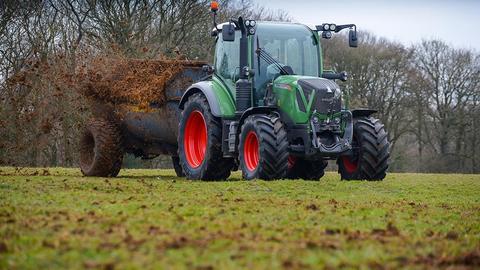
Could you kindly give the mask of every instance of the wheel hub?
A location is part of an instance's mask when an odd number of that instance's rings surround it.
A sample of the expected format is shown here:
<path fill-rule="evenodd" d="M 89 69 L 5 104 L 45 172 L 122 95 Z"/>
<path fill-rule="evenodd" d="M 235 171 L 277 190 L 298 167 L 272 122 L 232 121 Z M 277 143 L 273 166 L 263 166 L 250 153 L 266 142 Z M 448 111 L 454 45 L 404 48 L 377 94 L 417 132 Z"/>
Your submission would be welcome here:
<path fill-rule="evenodd" d="M 207 129 L 205 120 L 203 114 L 199 111 L 194 111 L 190 113 L 190 114 L 186 124 L 184 135 L 184 146 L 186 159 L 190 167 L 194 168 L 198 168 L 202 164 L 204 160 L 207 147 Z"/>
<path fill-rule="evenodd" d="M 349 173 L 353 173 L 357 171 L 358 167 L 358 158 L 357 160 L 353 160 L 353 158 L 347 156 L 343 156 L 345 157 L 342 157 L 343 164 L 345 168 L 345 170 Z"/>
<path fill-rule="evenodd" d="M 244 151 L 244 156 L 245 164 L 248 170 L 250 171 L 254 171 L 257 167 L 259 163 L 259 145 L 258 138 L 255 132 L 254 131 L 250 131 L 247 135 L 245 140 Z"/>

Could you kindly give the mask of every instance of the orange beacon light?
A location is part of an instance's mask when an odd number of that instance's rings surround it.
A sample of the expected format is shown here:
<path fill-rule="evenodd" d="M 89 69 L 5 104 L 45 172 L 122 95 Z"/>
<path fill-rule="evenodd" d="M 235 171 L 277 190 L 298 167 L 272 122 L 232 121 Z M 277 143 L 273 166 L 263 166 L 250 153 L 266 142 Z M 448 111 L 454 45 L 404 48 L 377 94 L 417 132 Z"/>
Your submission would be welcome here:
<path fill-rule="evenodd" d="M 216 1 L 212 1 L 210 7 L 211 7 L 211 11 L 214 12 L 218 11 L 219 7 L 219 3 Z"/>

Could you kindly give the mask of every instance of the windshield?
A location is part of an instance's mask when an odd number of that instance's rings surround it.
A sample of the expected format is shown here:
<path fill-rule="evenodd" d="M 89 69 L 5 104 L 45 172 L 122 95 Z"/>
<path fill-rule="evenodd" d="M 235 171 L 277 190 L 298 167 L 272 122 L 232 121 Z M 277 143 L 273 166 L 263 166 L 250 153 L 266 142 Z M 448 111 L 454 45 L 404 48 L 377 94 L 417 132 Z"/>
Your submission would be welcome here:
<path fill-rule="evenodd" d="M 256 36 L 254 41 L 256 50 L 258 46 L 264 50 L 276 60 L 280 65 L 290 67 L 294 75 L 319 76 L 319 54 L 318 43 L 312 31 L 302 25 L 292 24 L 268 23 L 259 23 L 257 26 Z M 262 92 L 265 88 L 267 83 L 271 81 L 281 73 L 278 68 L 262 59 L 259 60 L 256 52 L 254 55 L 254 64 L 256 72 L 255 82 L 255 86 L 257 93 Z M 260 61 L 260 66 L 257 65 Z"/>

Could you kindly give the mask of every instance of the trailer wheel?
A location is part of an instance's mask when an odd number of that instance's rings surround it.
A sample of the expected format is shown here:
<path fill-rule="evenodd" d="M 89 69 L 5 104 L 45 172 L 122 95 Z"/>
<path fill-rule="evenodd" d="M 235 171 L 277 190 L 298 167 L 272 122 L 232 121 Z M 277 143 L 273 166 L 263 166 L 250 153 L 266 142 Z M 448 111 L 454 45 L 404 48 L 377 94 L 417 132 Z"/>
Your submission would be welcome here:
<path fill-rule="evenodd" d="M 182 168 L 180 164 L 180 161 L 178 156 L 172 156 L 172 164 L 176 173 L 177 177 L 185 177 L 185 175 Z"/>
<path fill-rule="evenodd" d="M 300 158 L 296 158 L 291 156 L 289 158 L 289 167 L 287 175 L 287 179 L 293 179 L 316 180 L 320 180 L 320 178 L 324 176 L 325 172 L 326 166 L 327 168 L 328 162 L 324 160 L 305 160 Z"/>
<path fill-rule="evenodd" d="M 193 94 L 187 101 L 181 114 L 179 126 L 178 145 L 178 151 L 180 164 L 187 179 L 206 180 L 222 180 L 229 177 L 234 164 L 233 159 L 223 158 L 221 139 L 222 141 L 222 125 L 220 120 L 212 115 L 208 102 L 202 94 Z"/>
<path fill-rule="evenodd" d="M 123 157 L 122 138 L 120 130 L 115 123 L 106 119 L 99 118 L 91 120 L 85 129 L 80 139 L 80 168 L 84 176 L 114 177 L 117 176 L 121 168 Z"/>
<path fill-rule="evenodd" d="M 388 136 L 383 124 L 377 119 L 373 117 L 360 117 L 354 120 L 353 140 L 352 145 L 354 149 L 354 152 L 352 156 L 343 156 L 337 159 L 338 171 L 341 175 L 341 178 L 347 180 L 362 180 L 377 181 L 382 180 L 385 178 L 389 163 L 389 145 Z"/>
<path fill-rule="evenodd" d="M 285 178 L 288 167 L 288 145 L 287 134 L 283 124 L 277 116 L 253 115 L 247 118 L 242 126 L 240 135 L 239 154 L 240 167 L 242 171 L 243 178 L 248 179 L 253 179 L 255 178 L 267 180 Z"/>

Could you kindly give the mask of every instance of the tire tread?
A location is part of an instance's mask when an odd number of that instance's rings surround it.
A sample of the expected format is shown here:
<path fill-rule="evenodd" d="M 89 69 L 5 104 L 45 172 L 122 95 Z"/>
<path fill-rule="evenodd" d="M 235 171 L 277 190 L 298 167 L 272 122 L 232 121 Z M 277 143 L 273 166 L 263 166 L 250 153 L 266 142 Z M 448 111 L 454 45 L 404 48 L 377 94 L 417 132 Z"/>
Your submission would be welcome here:
<path fill-rule="evenodd" d="M 361 180 L 378 181 L 384 179 L 389 165 L 389 159 L 390 155 L 389 150 L 390 146 L 387 133 L 384 126 L 379 119 L 370 116 L 368 117 L 361 117 L 354 120 L 354 132 L 356 132 L 360 149 L 359 164 L 358 162 L 359 167 L 357 171 L 349 174 L 344 167 L 341 159 L 337 159 L 338 170 L 341 175 L 342 179 L 349 180 Z"/>

